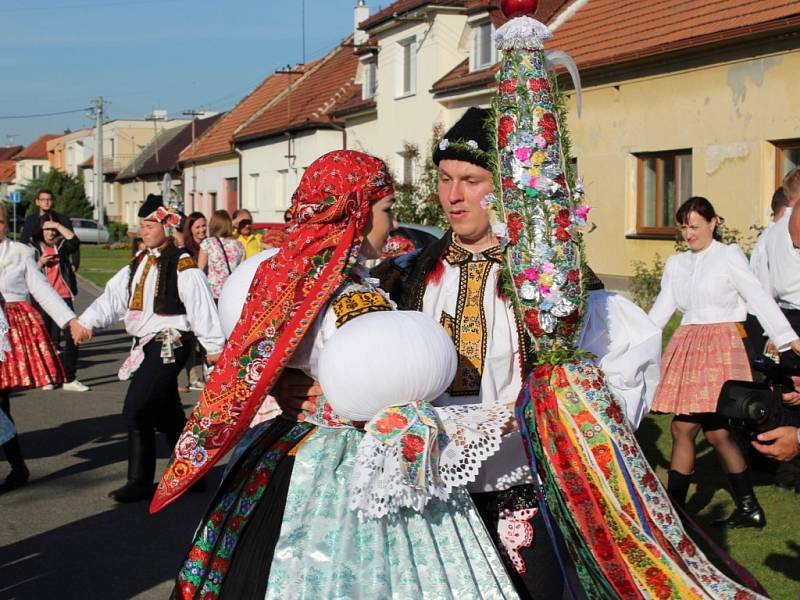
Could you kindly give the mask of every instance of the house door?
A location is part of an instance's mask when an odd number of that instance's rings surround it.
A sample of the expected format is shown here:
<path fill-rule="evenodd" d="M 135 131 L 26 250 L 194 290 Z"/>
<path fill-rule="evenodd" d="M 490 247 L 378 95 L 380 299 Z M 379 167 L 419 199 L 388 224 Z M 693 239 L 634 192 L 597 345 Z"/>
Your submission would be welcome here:
<path fill-rule="evenodd" d="M 226 178 L 225 181 L 224 191 L 225 195 L 225 208 L 230 215 L 234 214 L 238 207 L 238 178 Z"/>

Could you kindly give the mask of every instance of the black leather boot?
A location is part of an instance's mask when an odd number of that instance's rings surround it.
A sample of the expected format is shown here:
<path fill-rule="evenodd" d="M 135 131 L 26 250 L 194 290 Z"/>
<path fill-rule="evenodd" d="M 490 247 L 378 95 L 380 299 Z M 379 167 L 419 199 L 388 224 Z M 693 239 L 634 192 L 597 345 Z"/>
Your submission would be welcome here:
<path fill-rule="evenodd" d="M 728 518 L 715 521 L 712 525 L 718 528 L 741 528 L 750 527 L 762 529 L 766 524 L 766 516 L 754 493 L 748 470 L 746 470 L 738 474 L 728 474 L 734 499 L 736 503 L 736 508 Z"/>
<path fill-rule="evenodd" d="M 687 475 L 674 470 L 668 470 L 668 476 L 667 491 L 673 503 L 684 510 L 688 491 L 693 475 Z"/>
<path fill-rule="evenodd" d="M 3 444 L 2 448 L 8 461 L 11 466 L 12 470 L 5 480 L 4 484 L 0 488 L 0 492 L 7 492 L 22 486 L 28 482 L 30 474 L 23 458 L 18 435 L 13 435 L 15 436 Z"/>
<path fill-rule="evenodd" d="M 154 491 L 154 480 L 156 458 L 155 453 L 155 431 L 128 430 L 128 478 L 126 485 L 111 492 L 107 495 L 118 502 L 123 503 L 133 502 L 150 499 Z"/>

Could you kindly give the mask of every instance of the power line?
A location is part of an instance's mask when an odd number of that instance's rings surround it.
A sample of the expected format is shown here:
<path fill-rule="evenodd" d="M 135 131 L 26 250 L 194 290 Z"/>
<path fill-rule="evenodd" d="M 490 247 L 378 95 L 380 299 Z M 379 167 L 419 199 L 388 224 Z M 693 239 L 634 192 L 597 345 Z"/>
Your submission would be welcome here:
<path fill-rule="evenodd" d="M 38 118 L 43 117 L 56 116 L 77 113 L 84 112 L 92 109 L 87 107 L 73 110 L 56 112 L 49 113 L 45 113 L 22 115 L 0 116 L 0 120 L 17 119 Z"/>

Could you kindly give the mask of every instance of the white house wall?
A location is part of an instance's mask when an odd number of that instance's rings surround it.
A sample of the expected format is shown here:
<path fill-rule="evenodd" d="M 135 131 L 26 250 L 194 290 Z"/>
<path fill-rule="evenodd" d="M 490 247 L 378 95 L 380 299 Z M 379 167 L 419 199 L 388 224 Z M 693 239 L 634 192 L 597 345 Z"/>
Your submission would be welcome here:
<path fill-rule="evenodd" d="M 289 152 L 289 142 L 287 137 L 277 137 L 244 145 L 241 149 L 242 163 L 242 181 L 240 185 L 240 196 L 242 200 L 242 207 L 250 210 L 256 222 L 283 222 L 283 215 L 290 203 L 291 196 L 296 188 L 303 173 L 310 163 L 325 153 L 342 148 L 343 136 L 341 132 L 334 130 L 319 130 L 297 135 L 294 139 L 292 153 L 295 157 L 292 164 L 286 157 Z"/>
<path fill-rule="evenodd" d="M 225 208 L 225 179 L 239 178 L 238 158 L 230 158 L 219 161 L 200 164 L 193 166 L 189 163 L 182 164 L 184 184 L 184 203 L 187 214 L 196 210 L 208 215 L 215 210 L 210 205 L 212 194 L 216 194 L 218 208 Z M 193 189 L 195 193 L 194 202 L 192 195 Z"/>

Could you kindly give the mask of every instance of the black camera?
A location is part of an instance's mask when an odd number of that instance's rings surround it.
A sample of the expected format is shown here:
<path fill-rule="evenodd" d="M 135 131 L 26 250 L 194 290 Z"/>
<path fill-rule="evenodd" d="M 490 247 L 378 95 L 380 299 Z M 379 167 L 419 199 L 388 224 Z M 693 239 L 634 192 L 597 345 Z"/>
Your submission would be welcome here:
<path fill-rule="evenodd" d="M 786 425 L 800 427 L 800 412 L 783 404 L 782 393 L 795 389 L 791 377 L 800 375 L 800 371 L 775 363 L 767 358 L 760 358 L 753 361 L 753 368 L 765 375 L 765 381 L 761 383 L 733 380 L 726 381 L 721 390 L 718 400 L 716 413 L 725 419 L 730 428 L 741 432 L 754 439 L 758 434 Z"/>

